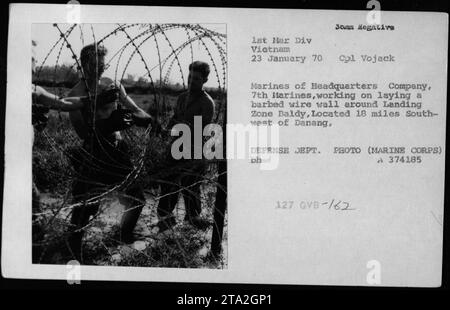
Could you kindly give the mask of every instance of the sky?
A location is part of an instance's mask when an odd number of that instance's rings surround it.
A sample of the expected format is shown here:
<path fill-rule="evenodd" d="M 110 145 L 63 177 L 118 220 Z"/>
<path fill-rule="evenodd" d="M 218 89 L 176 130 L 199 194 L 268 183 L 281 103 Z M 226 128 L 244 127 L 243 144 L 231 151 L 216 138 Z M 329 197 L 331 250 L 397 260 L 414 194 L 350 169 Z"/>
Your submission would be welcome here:
<path fill-rule="evenodd" d="M 135 45 L 143 44 L 138 48 L 154 80 L 159 80 L 160 76 L 165 77 L 168 71 L 170 62 L 174 57 L 171 48 L 176 49 L 181 45 L 197 35 L 195 31 L 182 28 L 164 30 L 165 36 L 159 32 L 156 36 L 151 37 L 143 32 L 151 30 L 150 24 L 137 24 L 124 29 L 128 35 L 135 40 Z M 216 65 L 221 85 L 223 87 L 223 66 L 219 49 L 214 42 L 207 38 L 197 40 L 187 46 L 178 55 L 179 67 L 175 61 L 169 76 L 169 82 L 183 84 L 181 70 L 187 84 L 188 66 L 192 60 L 200 60 L 208 62 L 211 68 L 211 72 L 206 87 L 218 87 L 219 83 L 212 62 Z M 123 77 L 126 78 L 129 73 L 136 77 L 144 77 L 150 80 L 143 61 L 138 53 L 132 54 L 136 50 L 132 43 L 128 45 L 120 58 L 121 48 L 131 41 L 124 32 L 120 31 L 104 40 L 104 45 L 107 49 L 106 62 L 110 62 L 110 66 L 105 72 L 103 76 L 119 80 Z M 32 24 L 32 39 L 36 41 L 35 53 L 38 66 L 42 65 L 44 59 L 48 56 L 45 65 L 53 66 L 65 64 L 70 65 L 74 64 L 73 55 L 62 39 L 51 52 L 52 47 L 60 37 L 58 29 L 51 24 Z M 82 47 L 99 40 L 117 28 L 118 24 L 81 24 L 76 26 L 67 38 L 74 52 L 78 57 Z M 198 24 L 203 28 L 226 35 L 226 24 Z M 171 58 L 161 70 L 159 58 L 163 60 L 172 54 Z M 73 25 L 67 24 L 57 24 L 63 33 Z M 226 53 L 226 37 L 221 43 L 218 39 L 214 40 L 224 49 L 222 53 Z M 211 57 L 207 54 L 209 49 Z M 141 34 L 145 34 L 137 38 Z"/>

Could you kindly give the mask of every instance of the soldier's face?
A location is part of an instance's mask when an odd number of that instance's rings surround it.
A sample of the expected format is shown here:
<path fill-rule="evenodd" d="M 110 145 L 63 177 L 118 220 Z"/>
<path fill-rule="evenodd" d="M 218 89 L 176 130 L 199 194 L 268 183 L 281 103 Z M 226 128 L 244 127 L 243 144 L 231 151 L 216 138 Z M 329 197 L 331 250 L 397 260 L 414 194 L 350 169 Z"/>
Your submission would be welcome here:
<path fill-rule="evenodd" d="M 88 69 L 86 73 L 90 78 L 94 78 L 95 76 L 99 79 L 104 72 L 105 70 L 105 57 L 103 56 L 98 56 L 96 57 L 94 56 L 90 58 L 88 66 Z M 96 67 L 97 65 L 97 69 L 96 71 Z"/>
<path fill-rule="evenodd" d="M 104 56 L 100 56 L 99 58 L 98 56 L 98 75 L 100 76 L 104 73 L 105 69 L 105 58 Z"/>
<path fill-rule="evenodd" d="M 191 71 L 189 74 L 188 80 L 188 84 L 189 90 L 201 90 L 203 86 L 203 85 L 206 81 L 206 80 L 202 75 L 200 72 Z"/>

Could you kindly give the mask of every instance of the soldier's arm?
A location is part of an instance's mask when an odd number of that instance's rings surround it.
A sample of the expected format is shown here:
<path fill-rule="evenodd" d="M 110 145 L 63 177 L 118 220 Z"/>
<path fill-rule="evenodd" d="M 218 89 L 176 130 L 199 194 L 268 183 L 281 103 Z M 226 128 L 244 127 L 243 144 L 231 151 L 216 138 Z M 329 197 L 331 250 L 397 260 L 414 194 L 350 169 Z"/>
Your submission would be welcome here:
<path fill-rule="evenodd" d="M 124 107 L 132 111 L 133 115 L 133 117 L 137 118 L 143 121 L 146 121 L 151 122 L 152 118 L 151 116 L 138 106 L 130 96 L 128 96 L 123 85 L 119 84 L 117 86 L 119 89 L 119 98 L 120 102 L 124 105 Z"/>

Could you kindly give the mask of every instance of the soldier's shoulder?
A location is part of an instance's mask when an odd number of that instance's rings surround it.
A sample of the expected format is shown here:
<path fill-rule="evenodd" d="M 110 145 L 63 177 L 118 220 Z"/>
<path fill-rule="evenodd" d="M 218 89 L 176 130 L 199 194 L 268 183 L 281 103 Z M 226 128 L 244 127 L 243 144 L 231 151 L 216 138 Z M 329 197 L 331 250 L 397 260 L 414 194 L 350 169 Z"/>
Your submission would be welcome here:
<path fill-rule="evenodd" d="M 100 84 L 106 85 L 108 86 L 115 83 L 111 78 L 107 77 L 101 77 L 100 80 Z"/>
<path fill-rule="evenodd" d="M 112 80 L 111 78 L 105 77 L 101 77 L 99 81 L 99 86 L 101 91 L 108 89 L 112 86 L 118 86 L 121 84 L 117 82 L 117 83 Z"/>
<path fill-rule="evenodd" d="M 36 95 L 40 95 L 41 93 L 45 92 L 45 89 L 42 87 L 38 85 L 34 84 L 32 84 L 32 94 L 36 96 Z"/>

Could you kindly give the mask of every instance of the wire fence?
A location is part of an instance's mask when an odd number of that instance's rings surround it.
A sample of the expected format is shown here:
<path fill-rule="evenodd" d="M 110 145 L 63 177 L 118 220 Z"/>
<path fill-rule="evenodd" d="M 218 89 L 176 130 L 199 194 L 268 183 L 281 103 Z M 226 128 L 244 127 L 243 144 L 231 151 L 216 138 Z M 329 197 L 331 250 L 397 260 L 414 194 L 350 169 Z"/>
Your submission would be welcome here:
<path fill-rule="evenodd" d="M 112 175 L 114 171 L 127 168 L 119 161 L 101 156 L 82 146 L 86 142 L 79 138 L 71 126 L 68 116 L 60 112 L 51 112 L 49 124 L 42 132 L 36 132 L 33 150 L 33 177 L 42 192 L 39 210 L 33 210 L 33 262 L 38 263 L 59 263 L 72 259 L 74 254 L 69 244 L 70 235 L 84 231 L 82 263 L 94 264 L 173 267 L 194 267 L 225 268 L 226 259 L 221 246 L 226 243 L 226 164 L 221 160 L 200 160 L 174 161 L 168 156 L 173 138 L 156 130 L 150 125 L 144 128 L 134 127 L 122 131 L 122 138 L 127 148 L 121 149 L 114 145 L 104 145 L 105 149 L 113 147 L 119 155 L 130 157 L 131 168 L 114 183 L 93 181 L 90 175 Z M 37 82 L 44 66 L 54 66 L 55 70 L 52 91 L 63 97 L 69 90 L 58 88 L 56 73 L 63 52 L 70 52 L 72 59 L 71 68 L 76 68 L 87 94 L 91 99 L 87 116 L 89 125 L 95 127 L 96 99 L 101 87 L 91 87 L 82 69 L 80 59 L 73 47 L 73 42 L 80 40 L 83 46 L 88 39 L 94 43 L 107 45 L 109 40 L 124 43 L 116 50 L 108 50 L 106 66 L 113 68 L 115 85 L 123 81 L 132 62 L 139 61 L 145 73 L 144 77 L 150 79 L 150 92 L 146 95 L 129 94 L 138 104 L 149 103 L 146 109 L 154 111 L 153 115 L 164 127 L 172 115 L 176 97 L 161 91 L 174 79 L 180 80 L 184 92 L 187 88 L 187 78 L 184 73 L 190 62 L 196 59 L 199 45 L 206 56 L 212 69 L 210 76 L 218 90 L 215 99 L 216 112 L 212 120 L 223 127 L 226 123 L 226 35 L 209 29 L 206 25 L 183 24 L 113 24 L 109 33 L 97 38 L 95 25 L 89 25 L 89 31 L 78 25 L 53 24 L 57 37 L 35 73 Z M 198 199 L 207 218 L 212 219 L 212 227 L 205 231 L 198 231 L 183 223 L 182 219 L 189 199 Z M 139 240 L 131 244 L 121 241 L 118 218 L 143 207 L 137 228 L 141 233 Z M 177 200 L 174 215 L 178 223 L 163 233 L 158 231 L 158 202 L 169 198 Z M 75 210 L 97 208 L 84 225 L 75 226 L 70 220 Z M 73 187 L 78 182 L 90 188 L 89 193 L 75 197 Z M 145 54 L 151 48 L 157 56 L 157 65 L 150 66 Z M 94 132 L 86 139 L 88 145 L 99 144 L 100 137 Z M 117 209 L 118 201 L 127 201 L 131 207 Z M 54 65 L 47 63 L 51 55 L 57 55 Z M 143 193 L 144 197 L 132 194 L 137 187 Z M 183 182 L 183 178 L 190 178 L 190 182 Z M 75 37 L 76 28 L 80 35 Z"/>

